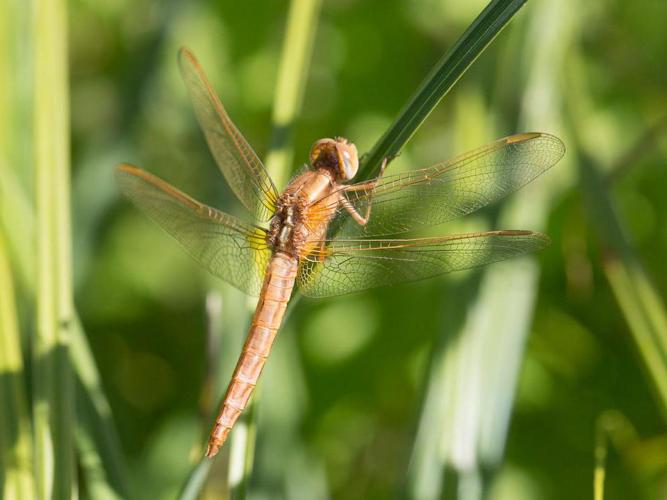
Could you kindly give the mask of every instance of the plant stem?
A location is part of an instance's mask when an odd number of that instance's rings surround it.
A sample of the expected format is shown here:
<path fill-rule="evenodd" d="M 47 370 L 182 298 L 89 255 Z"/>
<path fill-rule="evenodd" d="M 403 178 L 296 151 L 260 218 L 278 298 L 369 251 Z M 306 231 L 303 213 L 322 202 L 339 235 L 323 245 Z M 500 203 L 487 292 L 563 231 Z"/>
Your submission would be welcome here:
<path fill-rule="evenodd" d="M 253 471 L 256 437 L 256 418 L 257 406 L 259 403 L 259 386 L 255 391 L 252 401 L 242 420 L 237 425 L 235 429 L 235 436 L 231 443 L 230 454 L 230 464 L 228 477 L 230 488 L 230 498 L 233 500 L 242 500 L 247 497 L 249 481 Z"/>
<path fill-rule="evenodd" d="M 321 4 L 321 0 L 292 0 L 288 14 L 286 34 L 283 45 L 277 83 L 274 98 L 274 104 L 272 116 L 272 135 L 270 147 L 266 159 L 266 165 L 275 185 L 281 188 L 286 184 L 291 172 L 293 155 L 292 132 L 296 118 L 301 108 L 314 41 Z"/>
<path fill-rule="evenodd" d="M 594 225 L 604 248 L 603 268 L 615 297 L 627 322 L 643 361 L 651 378 L 664 417 L 667 421 L 667 312 L 663 303 L 651 280 L 626 235 L 609 192 L 605 188 L 603 174 L 592 158 L 584 156 L 579 163 L 581 179 L 591 220 L 597 221 Z"/>
<path fill-rule="evenodd" d="M 34 86 L 35 166 L 37 222 L 37 330 L 33 345 L 34 388 L 33 405 L 35 441 L 36 475 L 39 498 L 70 498 L 75 490 L 72 433 L 75 412 L 68 351 L 70 330 L 73 318 L 71 271 L 71 239 L 69 193 L 69 123 L 68 72 L 66 21 L 66 3 L 62 0 L 37 0 L 34 9 Z"/>
<path fill-rule="evenodd" d="M 28 414 L 23 362 L 21 352 L 21 341 L 17 318 L 13 280 L 4 236 L 0 229 L 0 402 L 2 409 L 0 413 L 0 467 L 2 467 L 4 484 L 0 492 L 1 498 L 35 498 L 35 486 L 33 478 L 32 438 L 30 434 L 30 423 Z"/>
<path fill-rule="evenodd" d="M 469 67 L 527 0 L 492 0 L 428 74 L 416 92 L 403 108 L 394 122 L 371 150 L 361 166 L 358 176 L 359 179 L 369 178 L 376 172 L 384 158 L 390 158 L 398 154 L 423 122 Z"/>
<path fill-rule="evenodd" d="M 120 445 L 120 440 L 114 424 L 111 409 L 103 389 L 101 380 L 84 331 L 76 314 L 71 329 L 70 357 L 76 376 L 76 411 L 77 417 L 76 438 L 80 467 L 86 484 L 92 498 L 103 498 L 95 492 L 103 492 L 105 498 L 129 498 L 127 472 Z"/>
<path fill-rule="evenodd" d="M 25 370 L 21 348 L 21 340 L 15 296 L 14 278 L 7 238 L 7 222 L 20 222 L 19 215 L 8 209 L 15 197 L 10 185 L 14 177 L 14 168 L 21 162 L 17 159 L 16 148 L 20 129 L 13 118 L 17 115 L 20 87 L 14 78 L 0 78 L 0 373 L 0 478 L 0 498 L 35 498 L 31 426 L 29 418 Z M 14 40 L 22 24 L 19 20 L 18 9 L 4 1 L 0 6 L 0 75 L 17 75 L 11 64 Z M 21 236 L 28 236 L 28 232 L 21 232 Z M 17 257 L 21 252 L 13 252 Z M 25 263 L 27 255 L 22 255 Z"/>

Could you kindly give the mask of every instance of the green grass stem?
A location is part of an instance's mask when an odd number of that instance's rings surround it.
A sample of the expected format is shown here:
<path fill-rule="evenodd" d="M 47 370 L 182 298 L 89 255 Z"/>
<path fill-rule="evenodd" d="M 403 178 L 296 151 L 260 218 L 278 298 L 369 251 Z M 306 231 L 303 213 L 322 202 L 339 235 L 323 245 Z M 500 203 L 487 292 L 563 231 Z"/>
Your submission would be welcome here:
<path fill-rule="evenodd" d="M 459 499 L 483 498 L 489 485 L 490 475 L 502 460 L 512 407 L 526 342 L 530 330 L 540 271 L 533 258 L 525 257 L 489 266 L 484 270 L 476 294 L 467 301 L 464 318 L 455 317 L 458 313 L 449 309 L 456 319 L 449 317 L 443 336 L 434 353 L 409 476 L 409 498 L 440 498 L 446 481 L 455 477 L 445 477 L 445 470 L 455 471 L 459 486 Z M 561 100 L 558 87 L 549 84 L 564 61 L 565 47 L 551 37 L 570 31 L 572 27 L 555 4 L 537 4 L 521 33 L 526 36 L 547 17 L 556 28 L 533 43 L 522 44 L 531 48 L 523 55 L 528 63 L 515 82 L 518 102 L 524 101 L 517 131 L 546 129 L 552 132 L 559 114 L 548 106 Z M 564 185 L 553 183 L 552 175 L 562 176 L 562 172 L 551 172 L 505 202 L 498 219 L 498 228 L 541 230 L 546 224 L 550 201 Z M 470 117 L 470 110 L 464 110 L 460 123 L 477 123 L 466 132 L 483 129 L 486 116 Z M 541 96 L 540 102 L 529 102 L 530 96 Z M 499 73 L 506 71 L 506 66 L 498 64 Z M 549 62 L 550 68 L 541 68 L 545 60 Z M 566 165 L 560 164 L 553 170 L 562 170 Z M 456 328 L 457 321 L 462 321 L 462 327 Z"/>
<path fill-rule="evenodd" d="M 74 316 L 71 332 L 70 355 L 76 378 L 76 412 L 77 416 L 76 439 L 79 464 L 88 489 L 91 493 L 92 498 L 129 498 L 129 489 L 126 466 L 120 445 L 120 440 L 114 424 L 111 409 L 103 389 L 101 380 L 84 331 L 78 316 Z M 93 493 L 99 492 L 100 497 Z"/>
<path fill-rule="evenodd" d="M 656 393 L 656 398 L 667 421 L 667 314 L 665 306 L 628 237 L 624 229 L 611 195 L 606 186 L 602 169 L 592 157 L 584 156 L 579 163 L 581 179 L 591 220 L 596 220 L 594 226 L 603 248 L 603 268 L 612 290 L 630 329 L 632 336 Z"/>
<path fill-rule="evenodd" d="M 36 414 L 35 431 L 40 433 L 34 462 L 42 469 L 35 469 L 35 480 L 40 481 L 43 496 L 53 479 L 64 485 L 60 492 L 67 490 L 66 482 L 70 481 L 75 492 L 70 465 L 60 461 L 61 455 L 71 460 L 73 422 L 79 422 L 76 427 L 80 464 L 89 491 L 109 491 L 120 497 L 128 497 L 123 460 L 107 400 L 102 390 L 99 375 L 71 301 L 71 264 L 69 206 L 67 64 L 65 52 L 65 4 L 44 2 L 42 10 L 37 9 L 33 20 L 35 35 L 33 41 L 5 40 L 5 54 L 10 54 L 12 44 L 21 43 L 21 53 L 32 54 L 24 48 L 34 46 L 39 52 L 35 57 L 35 94 L 33 98 L 35 133 L 34 155 L 37 159 L 36 178 L 40 195 L 38 200 L 39 220 L 19 177 L 27 177 L 28 158 L 22 152 L 20 139 L 3 144 L 0 160 L 0 226 L 4 231 L 12 267 L 23 289 L 35 295 L 39 293 L 40 335 L 35 344 L 44 363 L 35 364 Z M 25 92 L 19 81 L 26 68 L 15 68 L 9 73 L 13 78 L 5 80 L 0 93 L 4 129 L 9 131 L 21 128 L 17 125 L 29 120 L 21 117 L 21 105 Z M 77 384 L 77 418 L 73 419 L 69 355 L 75 367 Z M 20 27 L 27 10 L 19 8 L 2 17 L 6 20 L 10 18 Z M 36 278 L 37 258 L 34 234 L 39 234 L 40 258 L 39 264 L 40 276 Z M 61 450 L 54 450 L 51 430 L 65 443 Z M 12 158 L 25 175 L 18 176 L 19 170 L 10 168 L 7 158 Z M 50 283 L 54 288 L 37 288 L 37 278 L 42 283 Z M 99 477 L 108 478 L 109 485 L 101 485 Z M 7 56 L 1 59 L 8 68 L 11 57 Z M 62 473 L 52 469 L 61 465 L 67 469 Z M 49 346 L 59 351 L 52 356 L 48 354 Z M 62 348 L 66 343 L 70 349 L 67 357 Z M 60 423 L 60 431 L 54 427 L 54 420 Z"/>
<path fill-rule="evenodd" d="M 291 174 L 293 166 L 293 141 L 292 134 L 295 122 L 301 109 L 314 43 L 315 35 L 322 0 L 293 0 L 290 5 L 274 97 L 272 117 L 272 137 L 265 163 L 274 182 L 279 189 L 285 186 Z"/>
<path fill-rule="evenodd" d="M 257 407 L 260 401 L 260 387 L 257 387 L 253 399 L 244 415 L 244 418 L 240 420 L 235 429 L 235 435 L 231 442 L 230 451 L 230 460 L 228 474 L 228 482 L 230 489 L 230 498 L 233 500 L 244 500 L 248 494 L 249 484 L 254 466 L 255 449 L 257 429 Z"/>
<path fill-rule="evenodd" d="M 70 355 L 75 372 L 78 391 L 76 391 L 77 431 L 77 444 L 85 444 L 86 451 L 79 448 L 81 467 L 87 483 L 98 482 L 101 476 L 108 477 L 109 484 L 104 488 L 115 492 L 122 497 L 126 497 L 128 492 L 125 464 L 108 401 L 102 387 L 100 376 L 78 316 L 75 314 L 71 331 Z M 35 258 L 34 249 L 28 236 L 34 231 L 36 222 L 34 211 L 20 185 L 10 169 L 2 168 L 2 187 L 13 187 L 8 192 L 12 196 L 3 199 L 3 203 L 0 207 L 0 216 L 8 215 L 2 218 L 0 225 L 8 235 L 6 245 L 12 249 L 11 256 L 20 255 L 20 259 L 11 259 L 14 264 L 13 268 L 19 277 L 22 285 L 25 289 L 32 292 L 36 284 L 32 277 L 32 263 Z M 98 459 L 86 458 L 92 453 L 96 454 Z M 90 449 L 91 439 L 96 449 Z M 87 468 L 94 465 L 96 470 Z"/>
<path fill-rule="evenodd" d="M 188 476 L 178 496 L 179 500 L 195 500 L 199 499 L 204 488 L 213 462 L 210 460 L 204 458 L 199 460 Z"/>
<path fill-rule="evenodd" d="M 619 153 L 616 161 L 608 165 L 609 159 L 603 157 L 594 137 L 589 131 L 591 120 L 586 118 L 595 115 L 596 110 L 591 109 L 591 97 L 594 92 L 585 76 L 581 60 L 574 60 L 576 70 L 569 73 L 571 121 L 580 154 L 577 159 L 579 176 L 589 220 L 595 222 L 592 227 L 601 247 L 602 267 L 631 334 L 652 385 L 663 416 L 667 421 L 667 311 L 664 303 L 643 264 L 624 226 L 611 190 L 615 182 L 649 150 L 658 145 L 657 139 L 664 128 L 665 119 L 661 118 L 639 138 L 627 152 Z"/>
<path fill-rule="evenodd" d="M 475 60 L 495 37 L 509 22 L 527 0 L 492 0 L 455 43 L 435 65 L 401 111 L 397 118 L 371 150 L 360 167 L 359 178 L 369 178 L 376 172 L 384 158 L 390 158 L 399 153 L 412 136 L 441 100 L 451 89 Z"/>
<path fill-rule="evenodd" d="M 3 409 L 0 413 L 0 475 L 2 486 L 0 498 L 35 498 L 35 486 L 34 482 L 31 427 L 28 412 L 23 361 L 21 353 L 21 340 L 16 310 L 15 291 L 5 238 L 0 228 L 0 405 Z"/>
<path fill-rule="evenodd" d="M 73 431 L 75 416 L 69 355 L 70 331 L 73 319 L 70 210 L 69 199 L 69 112 L 66 3 L 58 0 L 43 0 L 34 4 L 34 138 L 37 222 L 37 329 L 33 344 L 33 413 L 34 419 L 36 474 L 39 498 L 71 498 L 76 490 L 74 475 Z"/>
<path fill-rule="evenodd" d="M 36 498 L 32 429 L 28 408 L 27 381 L 21 348 L 22 341 L 16 297 L 15 274 L 20 273 L 18 282 L 32 280 L 32 253 L 11 246 L 7 236 L 9 230 L 15 240 L 21 242 L 19 246 L 30 247 L 32 235 L 29 228 L 35 227 L 21 217 L 24 212 L 11 210 L 21 200 L 29 207 L 27 200 L 18 198 L 21 192 L 15 173 L 17 168 L 22 162 L 19 154 L 21 139 L 18 116 L 24 104 L 13 62 L 24 19 L 24 12 L 8 2 L 0 3 L 0 74 L 13 76 L 0 79 L 0 349 L 0 431 L 0 498 Z M 20 260 L 23 266 L 12 266 L 12 260 Z"/>

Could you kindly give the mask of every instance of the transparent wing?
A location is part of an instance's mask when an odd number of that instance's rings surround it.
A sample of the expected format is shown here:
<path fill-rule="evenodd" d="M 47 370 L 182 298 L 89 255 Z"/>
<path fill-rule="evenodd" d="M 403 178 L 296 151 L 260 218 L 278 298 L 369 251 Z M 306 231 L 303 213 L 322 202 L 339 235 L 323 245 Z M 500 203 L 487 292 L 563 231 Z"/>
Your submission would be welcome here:
<path fill-rule="evenodd" d="M 265 168 L 251 147 L 230 119 L 194 55 L 187 48 L 181 48 L 179 55 L 180 69 L 191 99 L 197 118 L 204 133 L 210 149 L 218 166 L 232 190 L 243 204 L 258 220 L 267 221 L 273 213 L 278 194 Z"/>
<path fill-rule="evenodd" d="M 130 165 L 122 164 L 116 168 L 115 174 L 122 191 L 132 202 L 179 242 L 193 258 L 214 274 L 250 295 L 258 295 L 261 289 L 263 277 L 271 252 L 266 243 L 266 234 L 264 230 L 245 223 L 216 209 L 198 202 L 169 184 L 139 168 Z"/>
<path fill-rule="evenodd" d="M 312 297 L 323 297 L 360 291 L 371 288 L 419 280 L 450 272 L 478 267 L 535 251 L 546 247 L 550 241 L 548 237 L 540 233 L 514 230 L 463 234 L 436 238 L 369 240 L 334 240 L 320 252 L 316 252 L 301 261 L 298 278 L 299 287 L 304 295 Z"/>
<path fill-rule="evenodd" d="M 558 138 L 544 133 L 526 133 L 507 137 L 443 163 L 425 169 L 384 176 L 373 187 L 366 182 L 343 187 L 344 194 L 359 213 L 363 215 L 371 203 L 370 221 L 364 226 L 360 226 L 352 220 L 347 211 L 340 209 L 330 224 L 330 235 L 353 238 L 398 234 L 421 226 L 438 224 L 475 211 L 500 199 L 530 182 L 555 164 L 564 154 L 564 145 Z M 337 193 L 317 201 L 324 209 L 337 205 Z"/>

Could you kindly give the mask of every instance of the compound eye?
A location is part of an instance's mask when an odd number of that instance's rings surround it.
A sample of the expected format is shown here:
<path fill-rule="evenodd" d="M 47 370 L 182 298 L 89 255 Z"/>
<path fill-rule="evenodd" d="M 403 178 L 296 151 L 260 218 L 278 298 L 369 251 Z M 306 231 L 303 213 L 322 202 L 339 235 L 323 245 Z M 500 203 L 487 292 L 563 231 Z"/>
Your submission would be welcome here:
<path fill-rule="evenodd" d="M 339 168 L 341 177 L 346 180 L 350 180 L 355 177 L 358 170 L 358 159 L 356 149 L 353 144 L 345 144 L 345 146 L 339 148 Z"/>
<path fill-rule="evenodd" d="M 350 179 L 354 176 L 355 172 L 353 171 L 353 167 L 351 163 L 351 159 L 350 155 L 348 151 L 343 151 L 343 159 L 344 175 L 346 179 Z"/>

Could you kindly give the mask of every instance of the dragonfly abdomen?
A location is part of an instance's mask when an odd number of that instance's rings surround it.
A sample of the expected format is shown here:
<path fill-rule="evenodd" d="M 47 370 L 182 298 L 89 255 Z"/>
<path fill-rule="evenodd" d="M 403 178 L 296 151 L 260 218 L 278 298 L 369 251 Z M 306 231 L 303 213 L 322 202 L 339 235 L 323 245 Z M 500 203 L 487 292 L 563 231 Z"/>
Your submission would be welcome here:
<path fill-rule="evenodd" d="M 206 456 L 213 458 L 223 444 L 236 421 L 246 406 L 269 354 L 274 339 L 280 326 L 293 289 L 298 267 L 297 259 L 282 252 L 276 252 L 268 265 L 261 293 L 248 335 L 210 436 Z"/>

